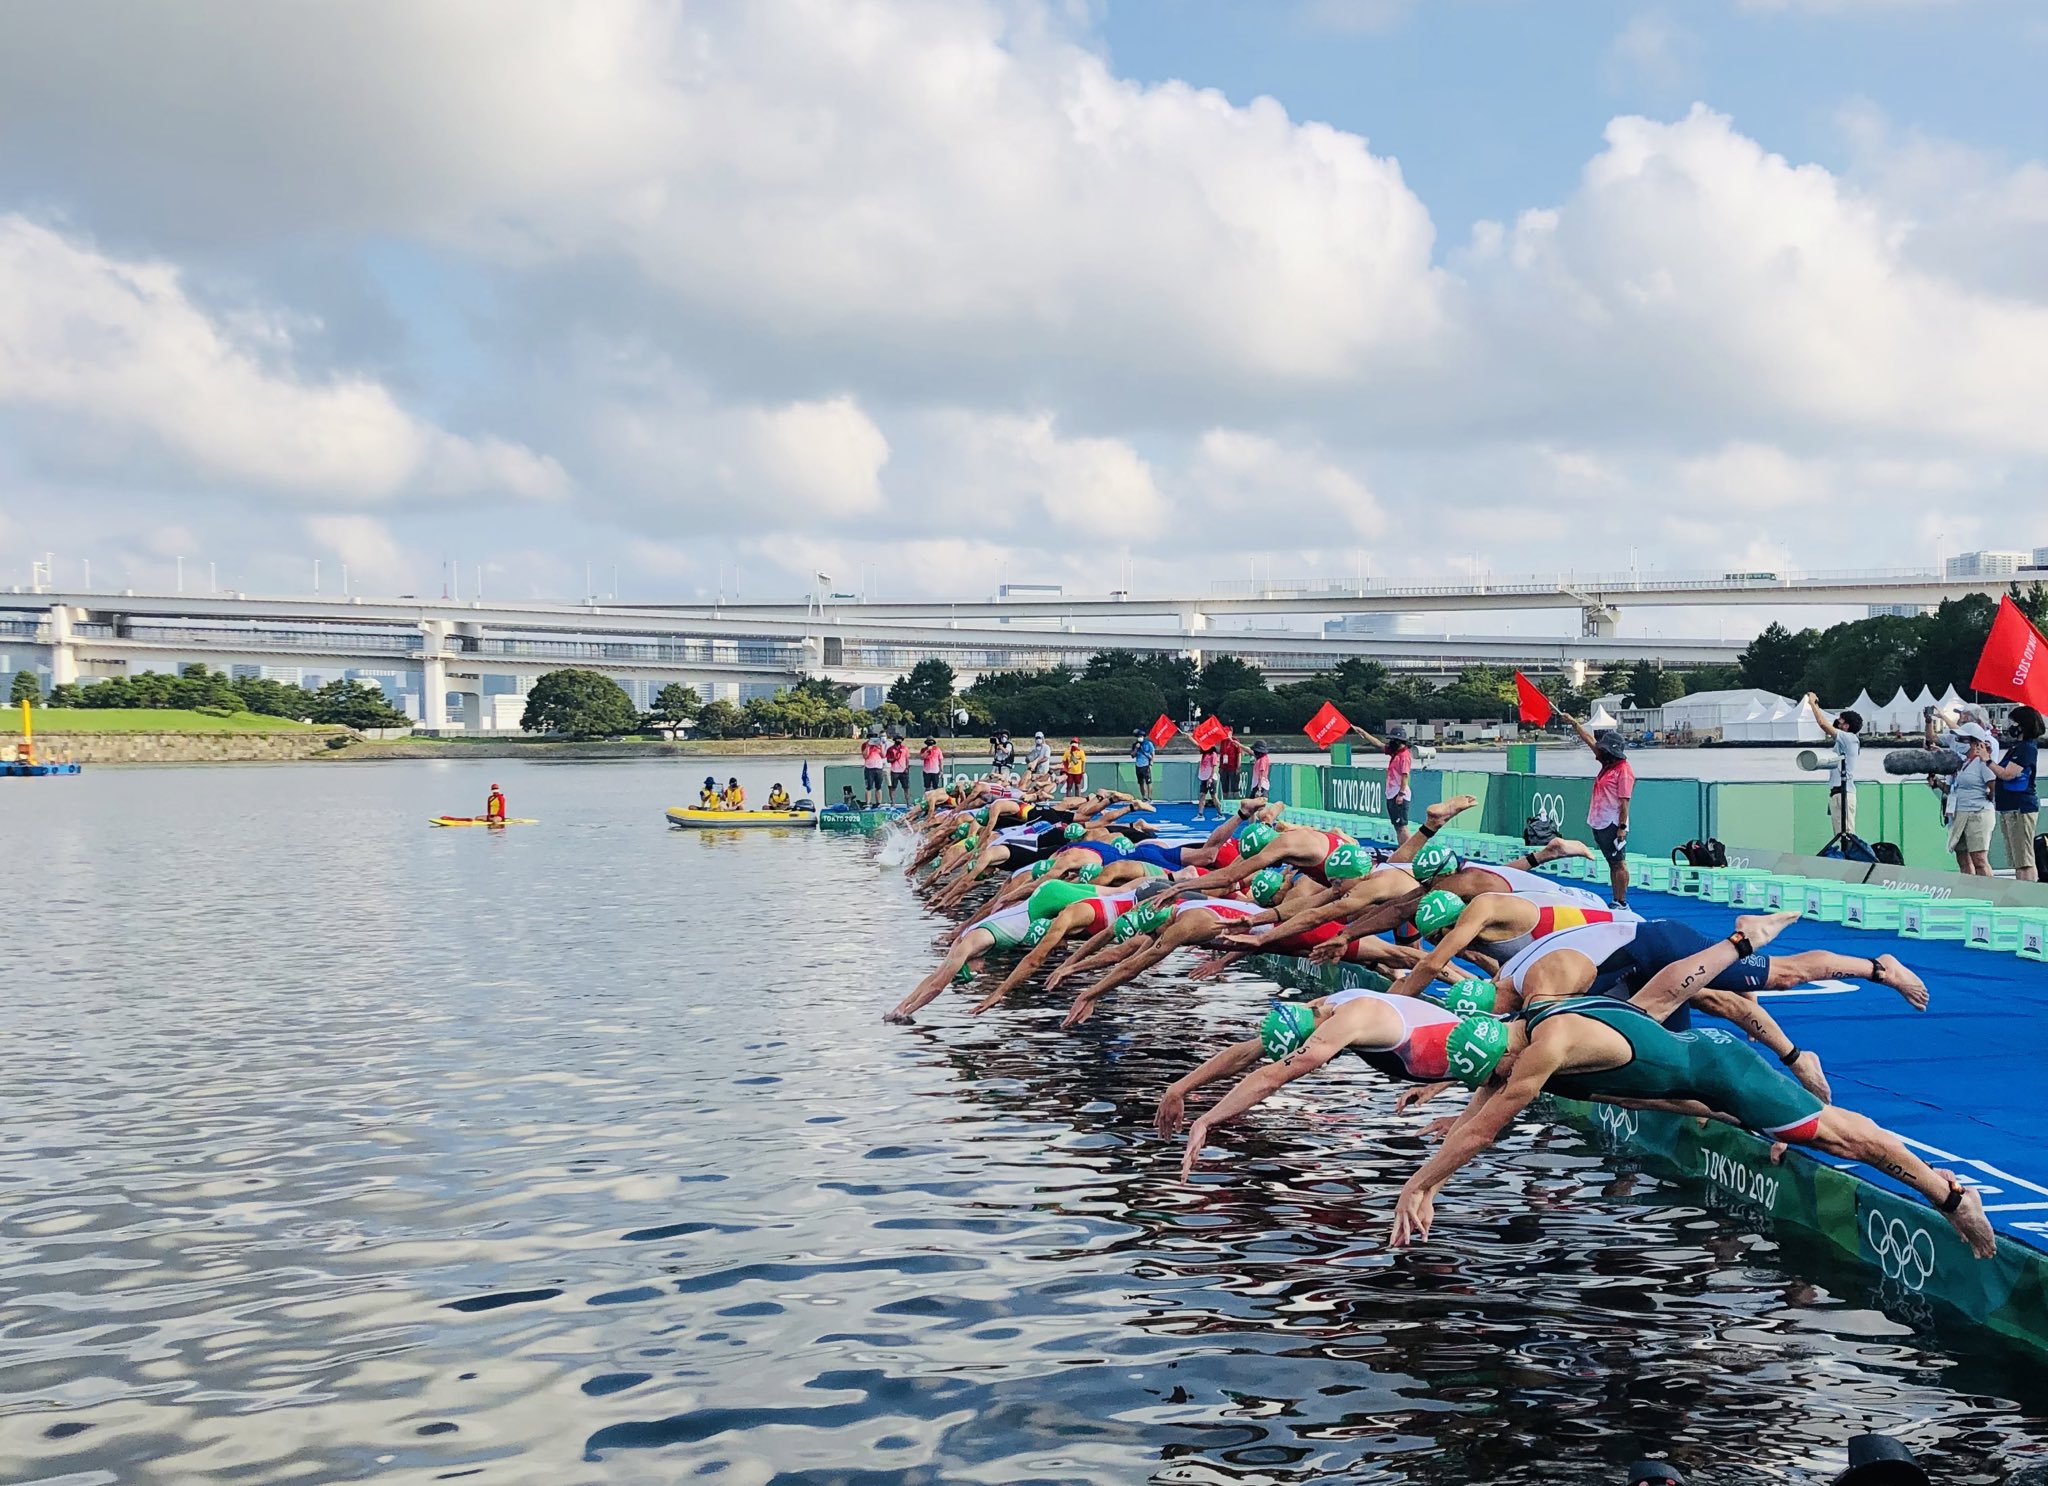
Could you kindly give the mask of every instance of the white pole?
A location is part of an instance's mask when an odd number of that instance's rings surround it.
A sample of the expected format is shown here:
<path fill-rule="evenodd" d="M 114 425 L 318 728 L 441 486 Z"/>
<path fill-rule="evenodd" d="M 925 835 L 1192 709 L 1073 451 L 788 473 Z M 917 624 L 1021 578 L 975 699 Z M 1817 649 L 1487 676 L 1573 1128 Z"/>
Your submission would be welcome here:
<path fill-rule="evenodd" d="M 479 602 L 483 600 L 482 566 L 479 562 L 475 568 L 474 598 Z"/>
<path fill-rule="evenodd" d="M 318 596 L 320 592 L 320 560 L 316 557 L 313 561 L 313 595 Z"/>
<path fill-rule="evenodd" d="M 90 568 L 90 560 L 87 558 L 83 560 L 83 586 L 85 590 L 89 591 L 91 587 Z"/>

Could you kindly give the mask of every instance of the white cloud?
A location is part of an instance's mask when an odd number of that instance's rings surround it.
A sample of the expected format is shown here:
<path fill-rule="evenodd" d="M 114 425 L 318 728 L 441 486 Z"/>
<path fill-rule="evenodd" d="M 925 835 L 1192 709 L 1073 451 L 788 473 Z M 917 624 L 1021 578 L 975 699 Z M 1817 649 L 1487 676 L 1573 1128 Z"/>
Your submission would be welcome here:
<path fill-rule="evenodd" d="M 1607 149 L 1587 166 L 1576 194 L 1558 209 L 1526 213 L 1504 237 L 1479 241 L 1465 262 L 1475 289 L 1475 336 L 1492 366 L 1506 370 L 1500 395 L 1534 422 L 1580 430 L 1642 428 L 1664 438 L 1698 436 L 1954 442 L 1987 449 L 2048 455 L 2048 310 L 1980 293 L 1914 266 L 1903 253 L 1906 226 L 1817 166 L 1795 166 L 1737 132 L 1727 118 L 1698 107 L 1676 124 L 1622 117 L 1607 127 Z"/>
<path fill-rule="evenodd" d="M 311 501 L 376 502 L 406 494 L 436 496 L 486 494 L 528 499 L 556 494 L 564 481 L 560 470 L 523 447 L 492 439 L 470 440 L 446 433 L 404 412 L 385 387 L 361 377 L 300 378 L 287 365 L 292 338 L 280 323 L 245 321 L 238 338 L 189 299 L 174 267 L 158 261 L 122 260 L 17 214 L 0 217 L 0 407 L 31 412 L 40 430 L 23 436 L 53 459 L 105 467 L 139 446 L 152 463 L 167 464 L 186 479 L 234 481 L 263 492 Z M 68 422 L 61 428 L 44 423 L 52 414 Z"/>
<path fill-rule="evenodd" d="M 330 555 L 348 568 L 351 588 L 372 593 L 393 591 L 402 586 L 421 565 L 405 550 L 385 521 L 364 514 L 313 516 L 305 520 L 305 529 L 322 555 Z M 338 587 L 341 575 L 332 575 Z"/>

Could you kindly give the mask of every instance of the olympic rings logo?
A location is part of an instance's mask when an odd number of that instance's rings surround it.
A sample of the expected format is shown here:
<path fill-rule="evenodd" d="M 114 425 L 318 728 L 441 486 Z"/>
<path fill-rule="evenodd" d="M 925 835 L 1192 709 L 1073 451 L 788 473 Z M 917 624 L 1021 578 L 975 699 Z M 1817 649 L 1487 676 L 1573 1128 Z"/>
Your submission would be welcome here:
<path fill-rule="evenodd" d="M 1889 1218 L 1881 1212 L 1873 1211 L 1866 1221 L 1866 1237 L 1886 1279 L 1896 1281 L 1909 1291 L 1918 1293 L 1934 1275 L 1936 1260 L 1933 1238 L 1926 1229 L 1897 1218 Z"/>
<path fill-rule="evenodd" d="M 1551 793 L 1537 792 L 1531 796 L 1531 814 L 1546 819 L 1555 826 L 1561 829 L 1564 824 L 1565 801 L 1562 793 Z"/>
<path fill-rule="evenodd" d="M 1596 1120 L 1602 1131 L 1617 1143 L 1632 1141 L 1640 1134 L 1640 1113 L 1632 1108 L 1602 1104 L 1596 1106 Z"/>

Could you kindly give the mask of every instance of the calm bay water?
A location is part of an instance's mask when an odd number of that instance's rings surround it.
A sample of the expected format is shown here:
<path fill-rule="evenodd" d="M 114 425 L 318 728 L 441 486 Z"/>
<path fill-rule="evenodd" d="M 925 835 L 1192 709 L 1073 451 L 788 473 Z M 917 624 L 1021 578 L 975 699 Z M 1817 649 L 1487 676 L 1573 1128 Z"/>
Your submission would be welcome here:
<path fill-rule="evenodd" d="M 764 788 L 773 767 L 700 761 L 587 766 L 485 763 L 92 771 L 78 780 L 0 782 L 10 899 L 0 930 L 0 1480 L 91 1482 L 924 1482 L 1608 1481 L 1635 1454 L 1671 1451 L 1699 1481 L 1826 1480 L 1849 1432 L 1899 1430 L 1955 1480 L 1989 1480 L 2048 1451 L 2048 1391 L 2036 1361 L 1885 1317 L 1856 1274 L 1764 1239 L 1562 1133 L 1531 1131 L 1443 1203 L 1436 1242 L 1396 1256 L 1383 1248 L 1385 1203 L 1425 1147 L 1367 1074 L 1333 1076 L 1229 1137 L 1236 1160 L 1188 1186 L 1148 1122 L 1159 1089 L 1254 1014 L 1257 988 L 1160 979 L 1067 1037 L 1043 997 L 971 1023 L 954 997 L 907 1030 L 878 1016 L 930 962 L 937 922 L 851 838 L 667 831 L 659 815 L 711 771 Z M 493 777 L 539 825 L 500 833 L 430 830 L 427 815 L 475 811 Z"/>

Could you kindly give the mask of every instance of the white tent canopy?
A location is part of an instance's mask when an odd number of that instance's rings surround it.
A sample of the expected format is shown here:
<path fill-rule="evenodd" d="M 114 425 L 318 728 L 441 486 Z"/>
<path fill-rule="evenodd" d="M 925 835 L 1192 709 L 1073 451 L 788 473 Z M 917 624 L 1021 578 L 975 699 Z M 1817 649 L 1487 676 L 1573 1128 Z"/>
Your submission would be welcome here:
<path fill-rule="evenodd" d="M 1662 727 L 1669 732 L 1689 728 L 1696 734 L 1718 733 L 1728 742 L 1811 741 L 1823 736 L 1803 705 L 1773 693 L 1758 689 L 1695 693 L 1665 704 L 1662 709 Z"/>
<path fill-rule="evenodd" d="M 1600 731 L 1613 729 L 1618 725 L 1615 717 L 1611 715 L 1605 707 L 1596 701 L 1592 715 L 1586 720 L 1586 726 L 1597 734 Z"/>
<path fill-rule="evenodd" d="M 1900 687 L 1894 697 L 1883 710 L 1884 724 L 1879 731 L 1903 734 L 1917 733 L 1920 729 L 1920 714 L 1904 688 Z"/>
<path fill-rule="evenodd" d="M 1955 709 L 1964 707 L 1969 705 L 1965 699 L 1959 695 L 1952 682 L 1946 689 L 1936 704 L 1945 709 Z"/>

